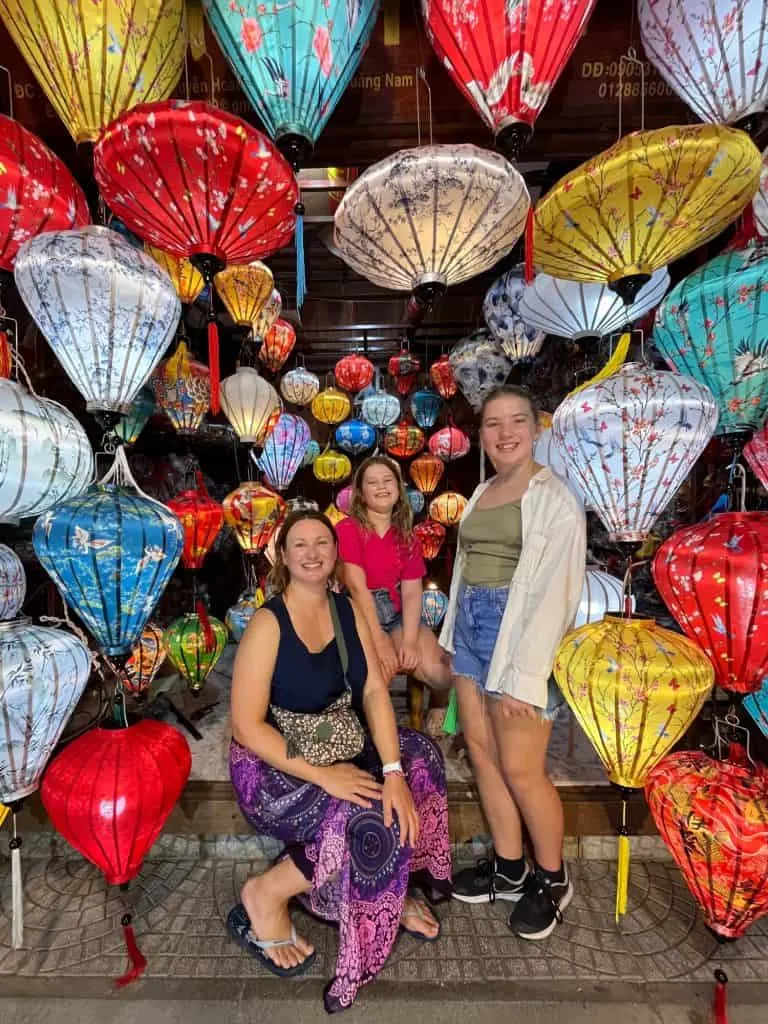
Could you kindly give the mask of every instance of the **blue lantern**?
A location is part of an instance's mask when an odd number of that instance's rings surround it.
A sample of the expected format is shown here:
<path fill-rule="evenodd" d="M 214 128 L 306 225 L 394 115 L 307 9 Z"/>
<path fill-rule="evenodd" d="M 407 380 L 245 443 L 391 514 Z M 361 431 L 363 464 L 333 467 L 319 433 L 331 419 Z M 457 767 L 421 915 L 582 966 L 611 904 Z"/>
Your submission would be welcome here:
<path fill-rule="evenodd" d="M 335 432 L 335 439 L 337 447 L 350 455 L 358 455 L 372 448 L 376 442 L 376 430 L 369 424 L 359 419 L 350 419 L 339 425 Z"/>
<path fill-rule="evenodd" d="M 709 388 L 717 402 L 719 417 L 716 433 L 722 435 L 757 428 L 765 418 L 768 405 L 768 291 L 765 286 L 768 276 L 768 245 L 721 254 L 695 271 L 671 290 L 657 311 L 653 339 L 660 353 L 678 372 L 689 375 Z"/>
<path fill-rule="evenodd" d="M 225 623 L 234 642 L 239 643 L 252 616 L 264 603 L 265 599 L 264 593 L 259 586 L 253 590 L 242 593 L 237 602 L 226 611 Z"/>
<path fill-rule="evenodd" d="M 94 636 L 103 652 L 111 656 L 130 655 L 183 552 L 184 533 L 181 523 L 165 506 L 143 494 L 133 480 L 122 446 L 117 452 L 114 464 L 103 480 L 80 496 L 66 501 L 40 516 L 33 530 L 33 545 L 38 559 L 56 584 L 66 602 L 73 608 Z"/>
<path fill-rule="evenodd" d="M 441 396 L 435 391 L 431 389 L 423 389 L 415 392 L 411 398 L 410 406 L 413 417 L 417 425 L 423 429 L 431 429 L 436 423 L 443 401 Z"/>
<path fill-rule="evenodd" d="M 422 622 L 429 628 L 433 629 L 439 626 L 445 614 L 448 604 L 448 597 L 443 591 L 431 584 L 426 587 L 422 595 Z"/>
<path fill-rule="evenodd" d="M 764 736 L 768 737 L 768 678 L 765 678 L 759 691 L 747 695 L 742 699 L 742 704 L 762 732 Z"/>
<path fill-rule="evenodd" d="M 424 509 L 426 500 L 424 494 L 416 488 L 407 485 L 406 490 L 406 496 L 413 512 L 416 515 L 420 514 Z"/>
<path fill-rule="evenodd" d="M 396 423 L 400 417 L 400 402 L 397 397 L 383 390 L 376 389 L 364 398 L 362 405 L 362 417 L 368 424 L 379 429 L 384 429 Z"/>
<path fill-rule="evenodd" d="M 139 393 L 126 414 L 122 416 L 115 426 L 115 433 L 127 444 L 134 444 L 156 407 L 154 393 L 150 387 L 143 387 Z"/>
<path fill-rule="evenodd" d="M 271 433 L 265 442 L 261 455 L 255 460 L 269 485 L 280 491 L 287 489 L 301 465 L 311 441 L 310 428 L 301 416 L 289 413 L 282 413 L 279 417 Z"/>
<path fill-rule="evenodd" d="M 301 469 L 312 465 L 321 452 L 320 444 L 314 440 L 310 440 L 301 463 Z"/>
<path fill-rule="evenodd" d="M 506 356 L 513 362 L 523 362 L 535 358 L 541 348 L 546 336 L 544 332 L 526 324 L 520 315 L 519 309 L 525 286 L 522 270 L 512 269 L 495 281 L 486 294 L 483 304 L 483 311 L 486 323 L 491 333 L 502 348 Z"/>

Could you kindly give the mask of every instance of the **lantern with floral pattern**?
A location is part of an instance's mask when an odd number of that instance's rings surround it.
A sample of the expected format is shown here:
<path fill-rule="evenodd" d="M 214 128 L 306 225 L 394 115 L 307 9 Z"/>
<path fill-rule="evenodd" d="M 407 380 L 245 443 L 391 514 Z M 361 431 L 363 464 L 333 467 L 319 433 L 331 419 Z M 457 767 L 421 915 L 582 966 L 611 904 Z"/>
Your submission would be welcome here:
<path fill-rule="evenodd" d="M 141 390 L 126 413 L 120 418 L 114 429 L 117 436 L 127 444 L 134 444 L 151 416 L 155 410 L 155 397 L 151 387 L 145 386 Z"/>
<path fill-rule="evenodd" d="M 370 394 L 366 395 L 362 403 L 362 418 L 369 424 L 378 429 L 384 429 L 396 423 L 400 415 L 401 409 L 400 401 L 397 397 L 379 389 L 374 389 Z"/>
<path fill-rule="evenodd" d="M 21 609 L 26 595 L 26 579 L 22 563 L 15 551 L 11 548 L 4 544 L 0 544 L 0 620 L 4 621 L 15 618 Z"/>
<path fill-rule="evenodd" d="M 285 320 L 277 319 L 264 337 L 259 352 L 259 358 L 271 372 L 277 373 L 284 364 L 295 346 L 296 340 L 296 334 L 294 328 Z"/>
<path fill-rule="evenodd" d="M 284 399 L 292 404 L 302 407 L 310 404 L 318 394 L 320 389 L 319 378 L 303 366 L 299 366 L 287 372 L 282 378 L 280 384 L 280 391 Z"/>
<path fill-rule="evenodd" d="M 228 641 L 228 633 L 224 624 L 212 616 L 208 616 L 204 609 L 200 609 L 196 612 L 184 615 L 170 624 L 164 635 L 164 643 L 169 659 L 187 682 L 192 692 L 198 692 L 203 686 L 208 676 L 221 656 Z"/>
<path fill-rule="evenodd" d="M 374 378 L 375 368 L 372 362 L 361 354 L 354 353 L 343 357 L 337 362 L 334 368 L 334 376 L 338 385 L 347 391 L 354 393 L 358 392 L 370 385 Z"/>
<path fill-rule="evenodd" d="M 432 519 L 427 519 L 414 526 L 413 531 L 415 537 L 419 540 L 423 556 L 428 561 L 435 559 L 438 555 L 446 538 L 446 530 L 444 526 Z"/>
<path fill-rule="evenodd" d="M 251 328 L 257 322 L 262 311 L 272 296 L 274 289 L 274 278 L 269 268 L 259 260 L 248 264 L 233 264 L 219 272 L 214 279 L 216 290 L 230 316 L 236 325 Z"/>
<path fill-rule="evenodd" d="M 450 425 L 437 431 L 431 435 L 428 441 L 428 446 L 431 453 L 440 457 L 443 461 L 448 462 L 465 456 L 470 451 L 470 441 L 467 435 L 457 427 Z"/>
<path fill-rule="evenodd" d="M 450 361 L 450 357 L 448 353 L 444 353 L 429 367 L 429 375 L 433 385 L 442 398 L 447 401 L 455 397 L 458 387 Z"/>
<path fill-rule="evenodd" d="M 140 696 L 146 693 L 166 657 L 166 652 L 163 642 L 164 630 L 156 623 L 148 621 L 121 672 L 121 679 L 125 690 L 135 696 Z"/>
<path fill-rule="evenodd" d="M 309 427 L 304 419 L 294 414 L 282 413 L 264 444 L 263 450 L 256 461 L 268 484 L 280 492 L 287 489 L 301 465 L 311 438 Z"/>
<path fill-rule="evenodd" d="M 440 626 L 448 606 L 448 596 L 434 584 L 429 584 L 424 589 L 422 596 L 422 611 L 421 620 L 429 629 L 434 629 Z"/>
<path fill-rule="evenodd" d="M 266 546 L 285 513 L 285 502 L 278 494 L 257 482 L 245 482 L 225 497 L 223 506 L 226 525 L 231 527 L 243 551 L 247 554 L 256 554 Z"/>
<path fill-rule="evenodd" d="M 418 453 L 423 449 L 425 442 L 424 432 L 417 426 L 404 422 L 386 429 L 384 446 L 388 454 L 397 458 L 410 458 Z"/>
<path fill-rule="evenodd" d="M 205 281 L 201 273 L 188 258 L 177 256 L 150 245 L 146 245 L 145 250 L 160 266 L 167 273 L 171 280 L 181 303 L 189 306 L 196 301 L 205 288 Z"/>
<path fill-rule="evenodd" d="M 483 304 L 483 312 L 486 324 L 493 337 L 501 346 L 504 353 L 512 363 L 534 359 L 540 350 L 545 338 L 545 333 L 525 320 L 521 311 L 521 300 L 525 291 L 525 284 L 522 271 L 514 268 L 503 275 L 493 283 L 485 296 Z"/>
<path fill-rule="evenodd" d="M 480 329 L 458 343 L 450 352 L 450 361 L 458 386 L 476 413 L 480 412 L 484 399 L 495 389 L 504 384 L 512 367 L 512 363 L 499 343 L 495 341 L 487 329 Z"/>
<path fill-rule="evenodd" d="M 402 349 L 400 353 L 391 357 L 388 364 L 389 374 L 394 378 L 398 394 L 404 396 L 410 393 L 416 381 L 417 376 L 421 368 L 421 360 L 407 349 Z"/>
<path fill-rule="evenodd" d="M 184 530 L 184 546 L 182 556 L 182 563 L 186 569 L 196 570 L 201 568 L 206 557 L 224 524 L 224 513 L 221 505 L 209 497 L 201 474 L 198 470 L 197 477 L 197 488 L 184 491 L 166 503 L 168 508 L 177 516 Z"/>
<path fill-rule="evenodd" d="M 376 430 L 369 424 L 359 419 L 350 419 L 340 424 L 335 431 L 335 442 L 339 449 L 352 455 L 358 455 L 374 447 L 377 437 Z"/>
<path fill-rule="evenodd" d="M 199 428 L 206 413 L 210 407 L 211 393 L 210 372 L 207 366 L 191 357 L 187 343 L 181 339 L 173 356 L 161 364 L 154 373 L 151 381 L 157 405 L 165 414 L 177 432 L 182 435 L 194 434 Z"/>

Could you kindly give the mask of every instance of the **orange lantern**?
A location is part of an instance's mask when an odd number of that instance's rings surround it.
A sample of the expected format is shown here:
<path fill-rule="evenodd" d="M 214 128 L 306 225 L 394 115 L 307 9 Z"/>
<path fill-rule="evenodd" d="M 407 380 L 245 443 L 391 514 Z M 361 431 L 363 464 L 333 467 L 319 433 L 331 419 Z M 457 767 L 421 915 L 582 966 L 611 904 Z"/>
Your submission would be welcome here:
<path fill-rule="evenodd" d="M 12 353 L 7 330 L 0 329 L 0 378 L 6 379 L 10 378 L 12 366 Z"/>
<path fill-rule="evenodd" d="M 265 336 L 259 351 L 259 358 L 271 372 L 277 373 L 285 362 L 295 346 L 296 336 L 294 328 L 285 320 L 277 319 Z"/>
<path fill-rule="evenodd" d="M 182 563 L 186 569 L 200 569 L 224 523 L 224 513 L 221 505 L 208 495 L 201 473 L 197 471 L 197 490 L 187 490 L 167 502 L 167 506 L 181 522 L 184 529 L 184 546 L 182 556 Z"/>
<path fill-rule="evenodd" d="M 215 275 L 214 281 L 218 295 L 222 300 L 232 320 L 238 325 L 252 328 L 271 296 L 274 288 L 274 278 L 269 268 L 258 260 L 246 265 L 230 265 Z"/>
<path fill-rule="evenodd" d="M 450 400 L 457 394 L 458 386 L 448 354 L 444 353 L 440 358 L 433 363 L 429 370 L 429 374 L 432 384 L 441 396 L 446 400 Z"/>
<path fill-rule="evenodd" d="M 417 426 L 401 421 L 400 423 L 387 429 L 385 436 L 385 447 L 388 454 L 398 458 L 409 458 L 417 454 L 423 449 L 425 442 L 424 432 Z"/>
<path fill-rule="evenodd" d="M 163 641 L 164 631 L 162 627 L 150 621 L 144 628 L 138 641 L 135 645 L 121 673 L 122 684 L 126 691 L 136 696 L 146 693 L 151 683 L 165 659 L 166 651 Z"/>
<path fill-rule="evenodd" d="M 256 554 L 266 547 L 273 533 L 282 519 L 285 511 L 285 503 L 280 496 L 268 488 L 256 482 L 245 482 L 224 498 L 223 504 L 225 523 L 232 528 L 243 551 L 247 554 Z"/>
<path fill-rule="evenodd" d="M 400 395 L 406 395 L 412 390 L 421 367 L 421 360 L 407 349 L 403 349 L 396 355 L 391 357 L 388 364 L 389 374 L 395 378 L 396 389 Z"/>
<path fill-rule="evenodd" d="M 446 530 L 441 524 L 431 519 L 428 519 L 414 526 L 413 533 L 420 543 L 423 556 L 426 560 L 432 560 L 437 557 L 445 540 Z"/>
<path fill-rule="evenodd" d="M 415 458 L 409 469 L 411 478 L 421 493 L 428 495 L 434 493 L 443 475 L 445 468 L 443 460 L 431 453 L 424 453 Z"/>
<path fill-rule="evenodd" d="M 458 492 L 446 491 L 432 500 L 429 506 L 429 516 L 445 527 L 458 524 L 466 507 L 467 499 Z"/>
<path fill-rule="evenodd" d="M 191 434 L 197 431 L 210 405 L 211 392 L 210 373 L 207 366 L 191 358 L 186 342 L 181 339 L 173 356 L 161 364 L 155 372 L 151 381 L 157 404 L 180 434 Z"/>
<path fill-rule="evenodd" d="M 251 325 L 254 338 L 260 340 L 264 339 L 281 314 L 282 310 L 282 301 L 281 296 L 277 289 L 273 289 L 272 293 Z"/>
<path fill-rule="evenodd" d="M 151 245 L 145 245 L 145 251 L 164 269 L 171 279 L 180 301 L 184 304 L 193 304 L 206 286 L 202 275 L 187 258 L 175 256 Z"/>
<path fill-rule="evenodd" d="M 445 426 L 431 435 L 428 443 L 430 452 L 447 462 L 463 457 L 469 452 L 470 444 L 468 436 L 456 426 Z"/>
<path fill-rule="evenodd" d="M 351 411 L 351 403 L 349 397 L 342 391 L 334 387 L 329 387 L 318 393 L 311 403 L 311 411 L 316 420 L 325 424 L 334 425 L 342 422 L 348 417 Z"/>
<path fill-rule="evenodd" d="M 355 353 L 342 358 L 335 364 L 334 375 L 337 383 L 346 390 L 354 393 L 362 390 L 372 383 L 375 372 L 375 367 L 371 361 L 362 355 Z"/>

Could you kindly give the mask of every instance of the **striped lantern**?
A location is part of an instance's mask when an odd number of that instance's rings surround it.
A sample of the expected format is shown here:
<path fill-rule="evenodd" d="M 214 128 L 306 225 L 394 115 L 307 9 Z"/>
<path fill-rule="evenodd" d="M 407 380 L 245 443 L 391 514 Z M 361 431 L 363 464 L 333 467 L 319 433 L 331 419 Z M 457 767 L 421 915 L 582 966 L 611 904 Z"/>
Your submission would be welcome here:
<path fill-rule="evenodd" d="M 26 579 L 22 563 L 17 554 L 11 548 L 4 544 L 0 544 L 0 620 L 14 619 L 21 609 L 26 595 Z"/>
<path fill-rule="evenodd" d="M 209 497 L 202 475 L 198 470 L 197 477 L 197 488 L 184 491 L 167 502 L 167 506 L 181 522 L 184 532 L 184 546 L 182 556 L 182 563 L 185 569 L 196 570 L 201 568 L 224 524 L 224 513 L 221 505 Z"/>
<path fill-rule="evenodd" d="M 177 432 L 182 435 L 190 435 L 198 430 L 211 403 L 210 369 L 202 363 L 192 359 L 186 341 L 180 340 L 173 356 L 161 364 L 152 376 L 152 385 L 157 405 L 165 414 Z"/>
<path fill-rule="evenodd" d="M 301 407 L 309 405 L 318 394 L 320 389 L 320 383 L 319 378 L 304 367 L 300 366 L 295 368 L 284 375 L 280 383 L 280 391 L 284 399 L 290 403 Z"/>
<path fill-rule="evenodd" d="M 398 424 L 387 429 L 385 436 L 384 446 L 388 454 L 397 458 L 410 458 L 422 451 L 425 443 L 425 436 L 421 428 L 403 421 Z"/>
<path fill-rule="evenodd" d="M 415 525 L 413 529 L 414 536 L 418 539 L 421 546 L 423 557 L 427 560 L 433 560 L 438 556 L 446 537 L 446 528 L 439 523 L 431 519 L 427 519 Z"/>
<path fill-rule="evenodd" d="M 470 441 L 467 435 L 460 429 L 452 425 L 441 428 L 429 437 L 428 446 L 431 453 L 439 457 L 446 462 L 455 460 L 466 455 L 470 449 Z"/>
<path fill-rule="evenodd" d="M 624 586 L 622 580 L 596 568 L 588 567 L 585 573 L 585 579 L 575 621 L 574 629 L 586 624 L 600 621 L 609 613 L 622 613 L 624 609 Z M 631 599 L 631 611 L 635 609 L 635 600 L 634 595 Z"/>
<path fill-rule="evenodd" d="M 224 624 L 214 617 L 210 616 L 201 608 L 202 614 L 198 612 L 185 615 L 172 622 L 164 634 L 164 644 L 169 659 L 180 674 L 187 682 L 192 692 L 198 692 L 203 686 L 208 676 L 221 656 L 228 641 L 228 633 Z"/>
<path fill-rule="evenodd" d="M 399 395 L 404 396 L 410 393 L 416 381 L 417 376 L 421 369 L 421 360 L 407 349 L 403 349 L 398 354 L 391 357 L 388 364 L 388 372 L 395 380 L 396 389 Z"/>
<path fill-rule="evenodd" d="M 445 527 L 453 526 L 459 523 L 467 504 L 467 499 L 458 492 L 446 491 L 434 498 L 429 505 L 429 517 Z"/>
<path fill-rule="evenodd" d="M 256 482 L 245 482 L 223 499 L 225 521 L 235 534 L 242 550 L 247 554 L 256 554 L 266 546 L 285 513 L 285 503 L 280 496 L 268 488 Z"/>
<path fill-rule="evenodd" d="M 135 696 L 140 696 L 146 693 L 166 657 L 166 652 L 163 642 L 164 630 L 156 622 L 147 622 L 121 673 L 122 682 L 125 690 Z"/>
<path fill-rule="evenodd" d="M 318 393 L 311 403 L 311 412 L 317 421 L 329 425 L 336 425 L 345 420 L 350 414 L 352 406 L 348 395 L 344 392 L 335 387 L 329 387 Z"/>
<path fill-rule="evenodd" d="M 425 587 L 422 596 L 422 612 L 421 619 L 424 625 L 431 629 L 437 628 L 442 622 L 448 606 L 448 596 L 434 584 L 430 584 Z"/>
<path fill-rule="evenodd" d="M 416 423 L 421 429 L 431 429 L 436 422 L 443 404 L 443 400 L 439 393 L 430 389 L 422 389 L 413 394 L 410 401 L 411 412 Z"/>
<path fill-rule="evenodd" d="M 444 353 L 430 366 L 429 373 L 430 379 L 433 385 L 442 398 L 447 401 L 453 398 L 457 394 L 458 386 L 451 364 L 449 354 Z"/>
<path fill-rule="evenodd" d="M 285 320 L 277 319 L 264 336 L 259 352 L 259 358 L 272 373 L 277 373 L 284 364 L 296 344 L 296 336 L 294 328 Z"/>
<path fill-rule="evenodd" d="M 400 415 L 401 409 L 400 400 L 395 396 L 383 390 L 375 389 L 372 393 L 366 396 L 362 403 L 361 414 L 365 422 L 378 429 L 384 429 L 396 423 Z"/>
<path fill-rule="evenodd" d="M 263 450 L 255 461 L 263 473 L 268 484 L 280 492 L 286 490 L 301 466 L 305 454 L 311 439 L 310 429 L 303 418 L 294 414 L 282 413 L 264 444 Z"/>
<path fill-rule="evenodd" d="M 409 468 L 411 478 L 421 492 L 426 495 L 434 493 L 445 471 L 445 464 L 441 458 L 431 452 L 421 454 L 414 459 Z"/>
<path fill-rule="evenodd" d="M 374 427 L 360 419 L 350 419 L 340 424 L 335 431 L 335 442 L 338 448 L 351 455 L 358 455 L 373 448 L 376 443 L 377 435 Z"/>
<path fill-rule="evenodd" d="M 344 454 L 333 449 L 328 448 L 319 455 L 313 464 L 313 473 L 320 482 L 336 485 L 347 479 L 352 474 L 352 465 L 350 459 Z"/>
<path fill-rule="evenodd" d="M 354 353 L 341 358 L 336 364 L 334 370 L 334 376 L 338 385 L 347 391 L 355 393 L 364 389 L 373 381 L 375 370 L 373 363 L 363 355 Z"/>
<path fill-rule="evenodd" d="M 276 423 L 280 413 L 280 399 L 274 388 L 252 367 L 240 366 L 233 375 L 228 377 L 221 382 L 221 400 L 222 410 L 234 429 L 242 443 L 263 444 Z"/>
<path fill-rule="evenodd" d="M 234 323 L 239 326 L 252 328 L 274 291 L 274 279 L 271 270 L 259 260 L 249 264 L 238 264 L 230 265 L 215 275 L 214 282 L 217 292 Z"/>
<path fill-rule="evenodd" d="M 181 303 L 187 305 L 193 304 L 201 294 L 205 286 L 204 278 L 188 258 L 176 256 L 153 246 L 147 244 L 144 249 L 159 265 L 167 273 L 171 280 Z"/>

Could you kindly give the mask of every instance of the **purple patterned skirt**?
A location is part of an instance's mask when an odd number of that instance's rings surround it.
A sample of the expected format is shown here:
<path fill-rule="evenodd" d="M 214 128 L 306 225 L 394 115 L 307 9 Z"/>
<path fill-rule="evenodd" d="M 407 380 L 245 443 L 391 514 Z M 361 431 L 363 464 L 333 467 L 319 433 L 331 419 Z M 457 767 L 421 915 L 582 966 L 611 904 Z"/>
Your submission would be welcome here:
<path fill-rule="evenodd" d="M 420 830 L 416 847 L 400 847 L 397 820 L 389 829 L 385 827 L 380 803 L 368 809 L 332 797 L 322 789 L 274 769 L 233 740 L 230 749 L 230 774 L 242 814 L 255 830 L 287 843 L 288 853 L 313 886 L 304 899 L 309 912 L 339 925 L 339 947 L 335 974 L 324 993 L 325 1009 L 331 1013 L 348 1008 L 355 999 L 360 987 L 372 980 L 383 967 L 397 938 L 403 904 L 410 881 L 420 885 L 431 899 L 450 895 L 451 866 L 445 772 L 440 750 L 430 738 L 409 729 L 399 729 L 402 764 L 419 816 Z M 355 763 L 380 778 L 380 762 L 370 742 Z"/>

